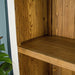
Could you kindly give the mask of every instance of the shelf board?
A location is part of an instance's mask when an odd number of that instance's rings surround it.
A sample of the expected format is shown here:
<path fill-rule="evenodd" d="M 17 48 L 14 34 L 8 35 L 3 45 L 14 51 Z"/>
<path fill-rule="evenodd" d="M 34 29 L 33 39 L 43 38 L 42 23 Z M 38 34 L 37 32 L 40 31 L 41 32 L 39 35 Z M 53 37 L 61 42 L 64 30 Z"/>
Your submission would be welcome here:
<path fill-rule="evenodd" d="M 75 71 L 75 40 L 74 39 L 70 39 L 61 37 L 54 36 L 52 37 L 48 36 L 44 36 L 42 37 L 41 37 L 27 41 L 22 43 L 22 44 L 19 48 L 19 52 L 21 53 L 37 59 L 44 61 L 48 63 L 50 63 L 64 68 L 69 69 L 73 71 Z"/>

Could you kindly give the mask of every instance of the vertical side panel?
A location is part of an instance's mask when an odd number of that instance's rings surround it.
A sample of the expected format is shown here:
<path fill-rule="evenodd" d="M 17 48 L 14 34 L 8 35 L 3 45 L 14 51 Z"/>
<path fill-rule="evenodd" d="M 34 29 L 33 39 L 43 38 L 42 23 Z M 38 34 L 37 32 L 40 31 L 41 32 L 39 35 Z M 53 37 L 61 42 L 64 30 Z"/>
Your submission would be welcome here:
<path fill-rule="evenodd" d="M 12 57 L 13 71 L 14 75 L 19 75 L 19 68 L 18 55 L 18 50 L 17 52 L 18 48 L 17 50 L 17 44 L 16 33 L 15 20 L 15 13 L 14 9 L 15 11 L 14 6 L 14 0 L 7 0 L 8 11 L 8 15 L 9 25 L 10 39 L 10 44 L 11 42 L 10 46 L 11 44 L 11 51 Z"/>
<path fill-rule="evenodd" d="M 46 9 L 47 5 L 46 2 L 47 4 L 47 0 L 15 0 L 15 4 L 16 16 L 16 25 L 17 33 L 18 45 L 19 45 L 24 41 L 37 37 L 41 36 L 45 34 L 47 34 L 47 7 Z"/>
<path fill-rule="evenodd" d="M 19 52 L 19 57 L 20 57 L 19 61 L 20 65 L 20 75 L 48 75 L 49 71 L 48 68 L 48 64 L 42 61 L 29 57 L 24 55 L 20 53 Z"/>

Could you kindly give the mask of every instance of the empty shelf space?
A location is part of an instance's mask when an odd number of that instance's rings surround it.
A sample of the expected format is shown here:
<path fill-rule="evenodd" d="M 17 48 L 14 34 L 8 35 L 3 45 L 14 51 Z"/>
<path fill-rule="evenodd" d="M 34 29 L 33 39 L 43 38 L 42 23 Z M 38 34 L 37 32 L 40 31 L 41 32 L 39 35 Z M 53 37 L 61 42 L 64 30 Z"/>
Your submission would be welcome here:
<path fill-rule="evenodd" d="M 61 37 L 54 36 L 52 37 L 48 36 L 45 36 L 41 37 L 27 41 L 22 43 L 20 47 L 19 48 L 19 52 L 21 53 L 37 59 L 44 61 L 48 63 L 50 63 L 64 68 L 69 69 L 73 71 L 75 71 L 75 40 L 70 39 Z"/>

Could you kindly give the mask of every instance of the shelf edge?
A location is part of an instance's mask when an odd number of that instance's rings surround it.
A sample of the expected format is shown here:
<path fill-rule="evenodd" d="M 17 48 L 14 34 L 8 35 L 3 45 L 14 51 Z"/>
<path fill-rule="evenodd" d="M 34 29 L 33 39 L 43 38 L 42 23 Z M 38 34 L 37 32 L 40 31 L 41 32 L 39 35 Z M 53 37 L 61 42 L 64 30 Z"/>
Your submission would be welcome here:
<path fill-rule="evenodd" d="M 57 66 L 68 69 L 74 71 L 75 71 L 75 64 L 70 63 L 56 58 L 52 57 L 39 53 L 32 51 L 31 50 L 20 47 L 18 47 L 18 52 L 31 57 L 34 58 L 39 59 L 37 60 L 42 60 L 43 61 Z"/>

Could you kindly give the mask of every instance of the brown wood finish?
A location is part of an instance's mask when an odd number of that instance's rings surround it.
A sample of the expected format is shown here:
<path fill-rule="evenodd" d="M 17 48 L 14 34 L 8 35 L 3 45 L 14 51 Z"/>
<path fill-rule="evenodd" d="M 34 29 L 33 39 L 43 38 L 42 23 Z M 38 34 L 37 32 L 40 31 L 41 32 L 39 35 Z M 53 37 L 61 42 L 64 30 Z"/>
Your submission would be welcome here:
<path fill-rule="evenodd" d="M 29 56 L 39 59 L 52 64 L 65 68 L 75 71 L 75 40 L 70 39 L 66 38 L 58 37 L 53 36 L 55 37 L 44 36 L 44 37 L 37 38 L 26 42 L 22 43 L 21 47 L 19 47 L 19 52 L 20 52 Z"/>
<path fill-rule="evenodd" d="M 70 70 L 62 68 L 62 74 L 60 75 L 73 75 L 73 72 Z"/>
<path fill-rule="evenodd" d="M 75 0 L 53 0 L 52 4 L 53 2 L 53 6 L 52 11 L 53 9 L 52 14 L 52 34 L 55 35 L 66 37 L 71 38 L 75 38 L 75 27 L 74 29 L 75 26 L 74 22 L 75 18 L 74 17 L 75 13 L 74 15 L 75 11 L 74 13 L 75 8 L 74 4 L 75 6 Z"/>
<path fill-rule="evenodd" d="M 48 35 L 50 35 L 51 37 L 52 33 L 52 0 L 47 0 L 47 8 L 48 14 L 47 12 L 48 24 Z"/>
<path fill-rule="evenodd" d="M 28 40 L 41 36 L 46 35 L 48 33 L 49 36 L 53 35 L 66 37 L 70 38 L 75 39 L 75 5 L 75 0 L 15 0 L 16 20 L 17 38 L 18 42 L 18 46 L 21 46 L 21 43 Z M 19 59 L 21 75 L 75 75 L 75 72 L 70 71 L 72 70 L 75 71 L 75 65 L 74 54 L 75 46 L 74 48 L 75 41 L 74 43 L 71 39 L 63 38 L 62 39 L 58 37 L 53 37 L 51 38 L 46 38 L 46 40 L 45 40 L 42 38 L 38 40 L 38 38 L 34 42 L 34 39 L 31 43 L 27 42 L 26 42 L 22 44 L 24 46 L 20 47 L 19 48 Z M 55 65 L 50 65 L 47 63 L 51 63 Z M 30 57 L 27 56 L 32 56 Z M 30 58 L 32 57 L 33 57 L 34 58 Z M 62 67 L 64 68 L 59 68 Z M 68 69 L 63 69 L 66 68 Z M 33 46 L 34 45 L 36 46 Z M 41 46 L 43 47 L 40 47 Z M 37 59 L 34 59 L 35 58 Z M 38 59 L 40 60 L 37 60 Z M 40 61 L 41 60 L 43 61 Z M 44 61 L 46 62 L 43 62 Z M 55 66 L 56 65 L 58 66 Z M 59 66 L 61 67 L 58 67 Z M 68 70 L 69 69 L 71 70 Z M 51 71 L 48 71 L 49 70 Z"/>
<path fill-rule="evenodd" d="M 36 37 L 41 36 L 45 34 L 47 34 L 47 0 L 15 0 L 15 7 L 16 13 L 15 11 L 16 15 L 16 25 L 17 33 L 18 45 L 22 45 L 21 44 L 23 41 L 31 39 Z"/>
<path fill-rule="evenodd" d="M 50 75 L 75 75 L 75 72 L 71 70 L 63 68 L 53 65 L 52 72 L 52 74 Z"/>
<path fill-rule="evenodd" d="M 46 63 L 42 61 L 29 57 L 20 53 L 19 52 L 19 56 L 20 60 L 19 58 L 20 68 L 20 75 L 49 75 L 48 63 Z"/>
<path fill-rule="evenodd" d="M 74 30 L 75 32 L 74 28 L 75 26 L 74 22 L 75 18 L 74 19 L 75 11 L 75 5 L 74 7 L 75 3 L 75 0 L 64 0 L 63 3 L 63 30 L 64 28 L 63 32 L 63 36 L 66 37 L 66 36 L 70 38 L 71 36 L 71 38 L 75 38 L 74 32 L 75 34 Z M 66 30 L 67 30 L 67 31 L 66 32 Z"/>
<path fill-rule="evenodd" d="M 74 24 L 75 17 L 74 19 L 75 13 L 74 15 L 75 11 L 74 13 L 75 7 L 75 0 L 52 0 L 52 34 L 54 35 L 66 37 L 75 39 L 73 38 L 75 38 L 75 22 Z M 63 71 L 60 71 L 63 73 L 61 74 L 59 75 L 72 75 L 73 72 L 69 70 L 61 68 L 59 69 Z"/>
<path fill-rule="evenodd" d="M 53 65 L 51 64 L 49 64 L 49 75 L 53 75 Z"/>
<path fill-rule="evenodd" d="M 53 65 L 52 70 L 49 70 L 53 72 L 52 73 L 51 75 L 75 75 L 75 72 L 71 70 L 63 68 Z"/>
<path fill-rule="evenodd" d="M 71 75 L 75 75 L 75 71 L 71 73 L 73 74 Z"/>
<path fill-rule="evenodd" d="M 52 68 L 53 71 L 52 72 L 53 74 L 51 75 L 63 75 L 61 74 L 62 70 L 60 67 L 53 65 L 53 70 Z"/>

